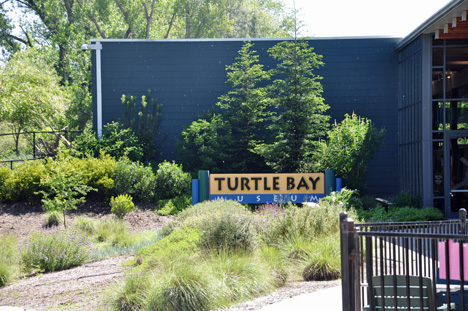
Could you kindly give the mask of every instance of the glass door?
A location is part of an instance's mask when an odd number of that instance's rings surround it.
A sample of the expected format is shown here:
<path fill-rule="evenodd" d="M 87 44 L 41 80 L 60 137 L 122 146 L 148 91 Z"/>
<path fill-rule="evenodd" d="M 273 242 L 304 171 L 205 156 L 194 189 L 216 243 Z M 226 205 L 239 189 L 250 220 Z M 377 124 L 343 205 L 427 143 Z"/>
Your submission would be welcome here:
<path fill-rule="evenodd" d="M 446 155 L 450 155 L 449 157 L 445 157 L 445 170 L 444 175 L 450 177 L 445 179 L 445 209 L 445 214 L 447 218 L 458 218 L 458 210 L 461 208 L 468 208 L 468 131 L 458 131 L 456 132 L 446 132 L 444 146 Z"/>

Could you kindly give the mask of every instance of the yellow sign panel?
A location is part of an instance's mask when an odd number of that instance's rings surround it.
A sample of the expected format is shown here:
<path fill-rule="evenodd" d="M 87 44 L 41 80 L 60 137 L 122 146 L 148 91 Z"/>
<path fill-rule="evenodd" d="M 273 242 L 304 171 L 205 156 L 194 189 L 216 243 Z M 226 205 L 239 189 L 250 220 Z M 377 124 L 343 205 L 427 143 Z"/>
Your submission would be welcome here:
<path fill-rule="evenodd" d="M 210 195 L 219 195 L 226 194 L 230 195 L 237 194 L 287 194 L 323 194 L 325 191 L 324 173 L 293 173 L 291 174 L 283 173 L 281 174 L 210 174 Z"/>

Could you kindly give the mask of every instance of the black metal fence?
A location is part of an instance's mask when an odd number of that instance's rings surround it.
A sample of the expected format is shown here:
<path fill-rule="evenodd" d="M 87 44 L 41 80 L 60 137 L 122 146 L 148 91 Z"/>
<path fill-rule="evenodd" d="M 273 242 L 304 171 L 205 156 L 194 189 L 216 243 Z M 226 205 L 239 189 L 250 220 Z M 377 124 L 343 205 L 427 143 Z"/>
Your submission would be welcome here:
<path fill-rule="evenodd" d="M 54 149 L 55 145 L 59 146 L 57 145 L 61 137 L 63 141 L 68 142 L 73 141 L 74 137 L 78 134 L 82 133 L 82 131 L 70 131 L 66 129 L 54 131 L 35 131 L 21 132 L 20 135 L 26 137 L 28 141 L 30 152 L 27 152 L 25 156 L 20 159 L 6 159 L 0 160 L 0 165 L 6 165 L 13 169 L 13 164 L 15 163 L 33 160 L 41 159 L 45 157 L 55 155 Z M 12 133 L 5 133 L 0 135 L 0 137 L 9 136 L 15 136 L 18 134 Z M 47 141 L 43 136 L 48 135 L 56 141 L 51 142 Z"/>
<path fill-rule="evenodd" d="M 466 210 L 461 209 L 457 220 L 426 222 L 396 223 L 371 223 L 357 224 L 344 213 L 340 213 L 342 282 L 343 311 L 384 310 L 468 310 L 468 286 L 464 286 L 468 279 L 468 243 Z"/>

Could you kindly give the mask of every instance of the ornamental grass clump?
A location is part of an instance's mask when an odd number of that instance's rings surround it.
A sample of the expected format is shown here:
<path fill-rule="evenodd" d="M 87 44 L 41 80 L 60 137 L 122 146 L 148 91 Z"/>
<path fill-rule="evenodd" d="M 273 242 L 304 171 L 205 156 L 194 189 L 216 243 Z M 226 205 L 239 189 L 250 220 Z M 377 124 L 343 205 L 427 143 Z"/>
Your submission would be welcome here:
<path fill-rule="evenodd" d="M 51 272 L 68 269 L 68 268 L 80 265 L 88 260 L 92 255 L 94 251 L 93 245 L 89 242 L 86 235 L 78 231 L 57 230 L 53 230 L 36 232 L 23 244 L 21 257 L 26 270 L 31 270 L 38 269 L 47 272 Z"/>
<path fill-rule="evenodd" d="M 0 287 L 7 285 L 12 280 L 13 276 L 17 273 L 19 269 L 18 262 L 18 257 L 17 246 L 18 242 L 16 237 L 11 235 L 0 236 Z"/>

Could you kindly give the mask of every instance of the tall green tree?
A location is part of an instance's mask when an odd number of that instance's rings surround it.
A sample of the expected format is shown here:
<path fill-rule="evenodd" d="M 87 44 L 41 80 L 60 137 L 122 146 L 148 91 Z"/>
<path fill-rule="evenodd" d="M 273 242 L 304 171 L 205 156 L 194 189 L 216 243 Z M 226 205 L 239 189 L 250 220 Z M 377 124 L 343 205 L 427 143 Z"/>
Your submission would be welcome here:
<path fill-rule="evenodd" d="M 232 146 L 230 150 L 231 162 L 228 168 L 234 172 L 257 172 L 266 170 L 264 162 L 260 156 L 254 152 L 255 146 L 262 142 L 265 134 L 264 127 L 265 121 L 270 114 L 268 108 L 270 102 L 266 88 L 262 85 L 272 77 L 270 72 L 264 70 L 264 66 L 259 63 L 258 55 L 252 48 L 254 44 L 250 42 L 246 42 L 240 50 L 236 62 L 226 67 L 227 73 L 227 81 L 231 86 L 230 91 L 220 97 L 217 105 L 224 110 L 223 116 L 231 127 L 231 138 Z"/>
<path fill-rule="evenodd" d="M 34 49 L 23 52 L 17 52 L 8 62 L 4 68 L 0 68 L 0 120 L 8 123 L 15 134 L 16 150 L 18 154 L 18 145 L 19 137 L 22 131 L 41 129 L 45 127 L 50 127 L 55 128 L 64 116 L 64 112 L 70 101 L 70 96 L 66 89 L 60 85 L 58 76 L 54 70 L 45 60 L 38 56 Z"/>
<path fill-rule="evenodd" d="M 270 129 L 275 136 L 272 142 L 257 146 L 256 151 L 265 158 L 268 164 L 277 172 L 296 172 L 304 170 L 314 148 L 317 144 L 320 137 L 325 136 L 329 118 L 325 113 L 329 108 L 322 97 L 323 89 L 320 82 L 322 78 L 314 73 L 314 70 L 323 66 L 322 56 L 315 53 L 313 48 L 309 46 L 306 40 L 282 41 L 269 49 L 269 54 L 279 63 L 274 71 L 276 78 L 270 88 L 272 101 L 278 112 L 272 118 Z"/>
<path fill-rule="evenodd" d="M 163 38 L 216 38 L 239 37 L 263 37 L 267 36 L 282 37 L 289 35 L 290 18 L 280 0 L 241 0 L 237 1 L 227 0 L 143 0 L 129 1 L 117 0 L 6 0 L 0 3 L 0 44 L 4 51 L 13 53 L 18 50 L 33 47 L 41 48 L 45 53 L 50 53 L 61 80 L 61 84 L 73 86 L 74 98 L 67 114 L 73 126 L 83 128 L 91 116 L 91 86 L 90 53 L 81 53 L 79 46 L 93 38 L 119 38 L 123 39 L 132 38 L 150 39 Z M 19 25 L 13 25 L 7 14 L 6 3 L 20 20 Z"/>

